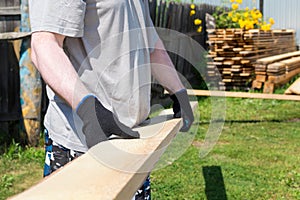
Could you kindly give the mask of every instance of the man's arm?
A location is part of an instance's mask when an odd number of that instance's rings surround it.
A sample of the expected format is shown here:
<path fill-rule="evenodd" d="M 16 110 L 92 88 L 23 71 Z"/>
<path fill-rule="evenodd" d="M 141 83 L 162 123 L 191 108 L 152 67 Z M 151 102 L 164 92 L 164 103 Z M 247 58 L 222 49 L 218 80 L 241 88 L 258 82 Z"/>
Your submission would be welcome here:
<path fill-rule="evenodd" d="M 185 88 L 182 83 L 178 76 L 177 72 L 161 40 L 160 39 L 156 42 L 154 51 L 150 54 L 151 64 L 151 72 L 154 78 L 171 94 L 172 94 Z"/>
<path fill-rule="evenodd" d="M 41 74 L 44 80 L 51 89 L 62 98 L 75 110 L 81 99 L 89 93 L 88 91 L 79 79 L 78 75 L 64 51 L 63 48 L 63 43 L 65 36 L 59 34 L 47 32 L 36 32 L 32 34 L 32 41 L 31 45 L 32 51 L 32 60 L 35 65 Z"/>
<path fill-rule="evenodd" d="M 193 113 L 189 102 L 189 98 L 186 90 L 182 83 L 170 58 L 164 47 L 164 46 L 161 40 L 158 40 L 153 51 L 150 56 L 151 62 L 151 71 L 154 78 L 165 88 L 166 88 L 171 95 L 170 96 L 173 101 L 173 105 L 174 117 L 177 118 L 183 117 L 183 125 L 179 131 L 187 132 L 190 128 L 194 120 Z"/>
<path fill-rule="evenodd" d="M 117 135 L 123 138 L 139 138 L 139 132 L 133 131 L 118 120 L 111 111 L 107 110 L 95 96 L 89 93 L 79 78 L 69 59 L 68 58 L 63 49 L 63 42 L 66 36 L 48 32 L 37 32 L 32 34 L 32 60 L 46 82 L 56 94 L 63 98 L 76 112 L 83 122 L 83 126 L 82 130 L 85 135 L 87 145 L 89 148 L 102 141 L 106 140 L 113 134 Z"/>
<path fill-rule="evenodd" d="M 54 33 L 44 32 L 37 32 L 32 34 L 32 41 L 31 45 L 32 51 L 31 56 L 33 62 L 41 74 L 44 80 L 51 89 L 62 98 L 75 110 L 82 98 L 88 94 L 88 91 L 79 79 L 77 73 L 73 67 L 69 59 L 65 53 L 63 49 L 63 43 L 65 36 Z"/>

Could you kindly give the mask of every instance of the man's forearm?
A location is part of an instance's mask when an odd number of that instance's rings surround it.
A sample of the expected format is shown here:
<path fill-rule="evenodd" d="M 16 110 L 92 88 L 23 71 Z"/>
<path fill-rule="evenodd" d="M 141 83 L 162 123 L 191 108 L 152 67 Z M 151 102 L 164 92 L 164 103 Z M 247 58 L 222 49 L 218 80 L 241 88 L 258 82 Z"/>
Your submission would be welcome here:
<path fill-rule="evenodd" d="M 38 69 L 47 85 L 53 89 L 55 93 L 65 100 L 74 110 L 82 98 L 88 94 L 88 90 L 84 86 L 80 80 L 75 70 L 72 65 L 67 56 L 64 52 L 62 46 L 64 36 L 59 35 L 51 33 L 41 32 L 32 34 L 32 59 L 34 63 Z"/>
<path fill-rule="evenodd" d="M 179 78 L 175 68 L 168 54 L 165 49 L 163 44 L 161 40 L 158 40 L 158 41 L 155 46 L 155 50 L 151 53 L 150 57 L 151 61 L 151 71 L 153 76 L 163 87 L 167 89 L 169 93 L 174 93 L 182 89 L 184 89 L 184 87 L 180 79 Z"/>

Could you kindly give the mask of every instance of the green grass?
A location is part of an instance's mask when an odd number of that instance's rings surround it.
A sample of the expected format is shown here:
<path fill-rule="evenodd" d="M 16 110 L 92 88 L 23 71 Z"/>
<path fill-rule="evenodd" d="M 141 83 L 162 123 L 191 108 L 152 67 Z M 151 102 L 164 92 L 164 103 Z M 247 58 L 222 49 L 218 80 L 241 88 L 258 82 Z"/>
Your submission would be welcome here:
<path fill-rule="evenodd" d="M 183 155 L 171 164 L 167 166 L 153 171 L 151 175 L 152 181 L 152 199 L 204 199 L 213 200 L 232 199 L 236 200 L 244 199 L 249 200 L 282 199 L 295 200 L 300 199 L 300 159 L 299 155 L 300 149 L 300 102 L 292 101 L 284 101 L 249 99 L 227 98 L 226 103 L 222 105 L 226 112 L 225 122 L 220 136 L 217 143 L 207 156 L 200 158 L 200 153 L 203 147 L 205 137 L 210 124 L 211 116 L 211 98 L 199 98 L 200 121 L 193 126 L 198 129 L 196 134 L 185 137 L 180 133 L 181 140 L 175 141 L 180 146 L 179 142 L 185 140 L 192 144 L 187 147 L 183 145 Z M 17 144 L 12 144 L 0 157 L 0 199 L 4 199 L 22 191 L 42 179 L 42 171 L 44 159 L 44 151 L 42 145 L 37 148 L 22 148 Z"/>
<path fill-rule="evenodd" d="M 1 200 L 18 193 L 28 188 L 36 183 L 42 179 L 43 169 L 44 151 L 42 147 L 36 148 L 31 147 L 23 148 L 18 144 L 13 142 L 10 146 L 0 157 L 0 198 Z"/>
<path fill-rule="evenodd" d="M 300 103 L 291 101 L 260 100 L 252 99 L 240 99 L 230 98 L 226 99 L 226 120 L 220 137 L 213 149 L 206 157 L 200 158 L 199 154 L 201 150 L 208 127 L 211 114 L 210 109 L 210 98 L 203 98 L 199 101 L 201 117 L 197 134 L 195 139 L 184 155 L 177 160 L 171 165 L 152 173 L 152 177 L 153 199 L 206 199 L 210 200 L 215 199 L 259 199 L 263 200 L 268 199 L 300 199 L 300 160 L 299 156 L 300 148 Z"/>

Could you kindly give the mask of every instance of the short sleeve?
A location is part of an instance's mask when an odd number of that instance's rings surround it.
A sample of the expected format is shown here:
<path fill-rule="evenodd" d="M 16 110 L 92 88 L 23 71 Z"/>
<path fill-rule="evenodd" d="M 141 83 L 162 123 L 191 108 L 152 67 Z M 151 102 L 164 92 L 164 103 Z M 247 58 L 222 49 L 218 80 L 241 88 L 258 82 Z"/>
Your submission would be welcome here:
<path fill-rule="evenodd" d="M 150 49 L 150 53 L 154 51 L 155 45 L 159 39 L 159 38 L 158 34 L 154 26 L 153 22 L 151 18 L 149 7 L 149 2 L 148 0 L 144 0 L 145 12 L 145 22 L 147 30 L 148 40 L 148 44 Z"/>

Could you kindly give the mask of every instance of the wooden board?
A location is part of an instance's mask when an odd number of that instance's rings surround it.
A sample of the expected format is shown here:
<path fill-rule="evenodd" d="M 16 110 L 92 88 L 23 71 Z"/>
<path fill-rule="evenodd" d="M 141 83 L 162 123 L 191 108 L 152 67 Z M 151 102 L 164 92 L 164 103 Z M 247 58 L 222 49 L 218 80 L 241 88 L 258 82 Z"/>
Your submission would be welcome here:
<path fill-rule="evenodd" d="M 290 95 L 272 94 L 253 93 L 243 92 L 232 92 L 218 91 L 200 90 L 188 90 L 188 94 L 190 95 L 201 96 L 205 96 L 224 97 L 245 98 L 264 99 L 285 100 L 300 101 L 300 96 L 298 95 Z"/>
<path fill-rule="evenodd" d="M 12 6 L 8 7 L 0 7 L 0 16 L 5 15 L 21 15 L 20 6 Z"/>
<path fill-rule="evenodd" d="M 285 94 L 290 94 L 288 95 L 293 94 L 300 95 L 300 78 L 298 78 L 285 92 Z"/>
<path fill-rule="evenodd" d="M 0 33 L 0 40 L 13 40 L 22 39 L 22 38 L 30 36 L 32 34 L 29 32 L 7 32 L 5 33 Z"/>
<path fill-rule="evenodd" d="M 269 76 L 268 79 L 267 83 L 268 82 L 279 84 L 284 84 L 291 80 L 292 78 L 300 73 L 300 68 L 297 69 L 292 71 L 286 74 L 279 76 Z"/>
<path fill-rule="evenodd" d="M 45 200 L 62 199 L 66 200 L 70 199 L 105 200 L 117 199 L 118 200 L 131 199 L 136 191 L 140 186 L 148 175 L 148 172 L 152 170 L 154 166 L 181 126 L 181 119 L 172 119 L 172 109 L 165 111 L 159 116 L 152 119 L 147 125 L 139 127 L 135 129 L 141 134 L 141 139 L 133 139 L 129 140 L 123 139 L 115 139 L 103 142 L 93 147 L 86 153 L 52 174 L 47 178 L 43 179 L 40 183 L 20 194 L 11 198 L 13 200 Z M 191 102 L 192 108 L 196 111 L 197 102 Z"/>
<path fill-rule="evenodd" d="M 292 57 L 296 56 L 300 56 L 300 51 L 294 51 L 296 52 L 287 53 L 273 56 L 267 57 L 260 59 L 257 60 L 257 63 L 263 64 L 267 64 L 275 62 L 281 60 Z"/>

